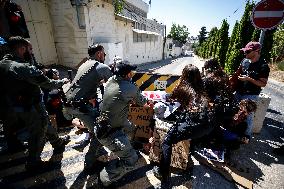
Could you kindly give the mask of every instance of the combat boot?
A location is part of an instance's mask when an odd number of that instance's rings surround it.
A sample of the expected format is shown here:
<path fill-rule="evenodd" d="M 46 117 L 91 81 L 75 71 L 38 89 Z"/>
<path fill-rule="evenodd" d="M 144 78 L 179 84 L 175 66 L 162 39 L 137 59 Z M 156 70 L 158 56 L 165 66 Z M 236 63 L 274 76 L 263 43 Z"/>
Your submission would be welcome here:
<path fill-rule="evenodd" d="M 54 149 L 53 150 L 53 154 L 60 154 L 64 152 L 65 148 L 65 147 L 70 141 L 70 137 L 69 135 L 65 135 L 65 136 L 59 138 L 59 141 L 55 144 L 52 145 Z"/>

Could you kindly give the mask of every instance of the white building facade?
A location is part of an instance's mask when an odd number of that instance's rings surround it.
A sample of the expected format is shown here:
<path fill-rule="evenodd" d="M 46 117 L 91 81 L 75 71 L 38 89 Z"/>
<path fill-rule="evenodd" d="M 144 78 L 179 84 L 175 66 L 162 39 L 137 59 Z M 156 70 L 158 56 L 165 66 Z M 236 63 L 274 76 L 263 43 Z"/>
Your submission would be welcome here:
<path fill-rule="evenodd" d="M 100 43 L 105 47 L 106 55 L 106 64 L 111 63 L 114 56 L 119 56 L 133 64 L 139 64 L 147 62 L 162 60 L 163 46 L 164 26 L 153 20 L 147 19 L 147 14 L 150 6 L 142 0 L 125 0 L 125 5 L 123 11 L 119 14 L 114 14 L 114 7 L 111 0 L 17 0 L 14 1 L 22 7 L 30 34 L 36 58 L 39 62 L 47 65 L 52 64 L 58 64 L 70 67 L 75 67 L 83 58 L 88 57 L 87 52 L 88 46 L 94 43 Z"/>

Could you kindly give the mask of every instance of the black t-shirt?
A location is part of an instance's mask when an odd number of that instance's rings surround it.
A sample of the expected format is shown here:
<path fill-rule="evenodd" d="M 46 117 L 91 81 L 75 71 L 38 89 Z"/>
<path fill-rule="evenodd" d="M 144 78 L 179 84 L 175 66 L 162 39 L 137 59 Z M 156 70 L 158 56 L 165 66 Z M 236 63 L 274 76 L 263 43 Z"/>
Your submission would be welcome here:
<path fill-rule="evenodd" d="M 249 59 L 244 59 L 241 64 L 242 68 L 242 71 L 241 75 L 245 75 L 250 77 L 256 80 L 258 80 L 261 78 L 268 78 L 270 70 L 269 66 L 268 65 L 264 59 L 259 59 L 259 61 L 252 63 L 251 64 Z M 237 92 L 244 95 L 259 95 L 261 91 L 261 87 L 258 86 L 248 81 L 240 81 L 240 86 Z"/>

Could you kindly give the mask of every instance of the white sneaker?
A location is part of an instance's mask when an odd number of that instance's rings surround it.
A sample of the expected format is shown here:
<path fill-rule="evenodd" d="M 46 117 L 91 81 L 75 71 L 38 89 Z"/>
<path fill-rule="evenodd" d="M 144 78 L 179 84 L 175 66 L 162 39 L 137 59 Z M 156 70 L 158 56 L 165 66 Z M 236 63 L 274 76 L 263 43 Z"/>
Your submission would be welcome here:
<path fill-rule="evenodd" d="M 80 144 L 84 142 L 89 140 L 90 138 L 90 134 L 88 133 L 84 133 L 82 134 L 75 140 L 75 144 Z"/>

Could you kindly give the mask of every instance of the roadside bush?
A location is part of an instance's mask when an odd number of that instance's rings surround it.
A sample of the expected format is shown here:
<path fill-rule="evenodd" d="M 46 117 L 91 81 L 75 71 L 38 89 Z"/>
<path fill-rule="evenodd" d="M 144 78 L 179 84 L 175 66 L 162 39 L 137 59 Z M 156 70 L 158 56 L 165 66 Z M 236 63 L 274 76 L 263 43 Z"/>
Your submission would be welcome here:
<path fill-rule="evenodd" d="M 284 60 L 280 61 L 282 62 L 277 63 L 277 66 L 279 70 L 284 71 Z"/>

